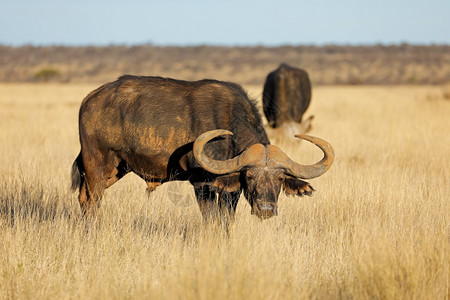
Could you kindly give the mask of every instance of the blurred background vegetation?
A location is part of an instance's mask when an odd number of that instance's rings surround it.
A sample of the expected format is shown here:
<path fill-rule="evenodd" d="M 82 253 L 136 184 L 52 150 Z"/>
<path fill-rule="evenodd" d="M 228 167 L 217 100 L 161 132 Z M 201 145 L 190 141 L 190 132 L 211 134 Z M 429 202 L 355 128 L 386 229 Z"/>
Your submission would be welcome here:
<path fill-rule="evenodd" d="M 210 46 L 170 47 L 155 46 L 150 44 L 134 46 L 116 45 L 97 47 L 90 46 L 82 47 L 48 46 L 44 47 L 28 46 L 17 47 L 0 46 L 0 82 L 30 82 L 37 81 L 102 83 L 113 80 L 123 74 L 155 75 L 190 80 L 197 80 L 205 78 L 234 81 L 242 84 L 263 85 L 266 75 L 282 62 L 307 70 L 314 85 L 322 85 L 345 84 L 349 85 L 370 84 L 446 84 L 450 82 L 450 45 L 438 45 L 424 46 L 404 44 L 393 45 L 347 46 L 325 45 L 327 46 L 233 47 Z"/>

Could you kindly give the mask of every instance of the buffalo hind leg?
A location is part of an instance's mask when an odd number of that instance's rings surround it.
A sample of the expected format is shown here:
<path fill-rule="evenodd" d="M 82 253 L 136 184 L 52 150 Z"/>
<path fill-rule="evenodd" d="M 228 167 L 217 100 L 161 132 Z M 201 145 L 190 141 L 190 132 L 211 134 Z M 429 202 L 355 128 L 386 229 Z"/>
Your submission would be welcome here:
<path fill-rule="evenodd" d="M 99 206 L 99 201 L 102 195 L 103 191 L 102 189 L 100 192 L 99 188 L 92 188 L 92 184 L 91 186 L 86 179 L 82 184 L 80 190 L 79 198 L 79 202 L 83 218 L 84 217 L 96 217 Z"/>
<path fill-rule="evenodd" d="M 120 161 L 120 163 L 113 169 L 111 173 L 108 177 L 106 184 L 106 188 L 108 188 L 119 180 L 129 172 L 129 170 L 125 161 Z"/>
<path fill-rule="evenodd" d="M 151 193 L 159 186 L 163 184 L 160 182 L 158 182 L 146 180 L 147 187 L 146 192 L 148 197 L 150 197 Z"/>
<path fill-rule="evenodd" d="M 81 210 L 84 217 L 85 216 L 96 217 L 100 202 L 105 189 L 113 184 L 126 174 L 122 169 L 118 168 L 120 160 L 111 152 L 105 155 L 96 150 L 96 153 L 92 153 L 82 156 L 88 158 L 83 160 L 85 171 L 84 179 L 80 189 L 79 201 Z"/>

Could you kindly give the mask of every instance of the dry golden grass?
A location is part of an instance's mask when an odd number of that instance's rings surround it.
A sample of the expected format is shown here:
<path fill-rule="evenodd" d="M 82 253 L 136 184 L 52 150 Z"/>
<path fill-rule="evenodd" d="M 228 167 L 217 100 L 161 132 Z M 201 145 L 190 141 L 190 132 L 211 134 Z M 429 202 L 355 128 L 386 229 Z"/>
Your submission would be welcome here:
<path fill-rule="evenodd" d="M 317 191 L 313 197 L 295 199 L 281 196 L 279 200 L 279 216 L 262 222 L 250 214 L 250 209 L 243 197 L 239 203 L 236 219 L 228 235 L 221 229 L 203 226 L 189 183 L 164 185 L 148 198 L 145 192 L 145 183 L 131 174 L 106 191 L 102 204 L 100 222 L 86 225 L 81 219 L 76 195 L 69 191 L 69 170 L 79 150 L 77 123 L 78 108 L 83 97 L 96 86 L 84 85 L 48 85 L 0 84 L 0 299 L 111 299 L 141 298 L 152 299 L 397 299 L 449 299 L 449 237 L 450 153 L 450 101 L 445 100 L 440 87 L 321 87 L 314 89 L 312 104 L 306 115 L 315 114 L 312 134 L 330 141 L 335 148 L 336 160 L 329 172 L 311 182 Z M 320 151 L 305 142 L 277 136 L 272 140 L 303 164 L 320 159 Z M 190 196 L 182 205 L 175 205 L 168 195 L 175 188 Z M 248 87 L 251 95 L 259 97 L 262 87 Z"/>

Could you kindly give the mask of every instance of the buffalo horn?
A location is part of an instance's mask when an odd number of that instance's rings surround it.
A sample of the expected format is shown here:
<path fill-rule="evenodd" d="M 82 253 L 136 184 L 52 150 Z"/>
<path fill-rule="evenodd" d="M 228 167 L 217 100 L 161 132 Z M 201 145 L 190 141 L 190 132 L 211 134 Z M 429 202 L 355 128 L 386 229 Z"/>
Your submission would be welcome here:
<path fill-rule="evenodd" d="M 193 153 L 196 160 L 201 166 L 203 168 L 209 172 L 216 174 L 225 174 L 240 171 L 245 165 L 254 163 L 262 158 L 264 151 L 264 146 L 260 144 L 254 145 L 245 151 L 240 155 L 228 160 L 215 160 L 207 156 L 204 151 L 204 147 L 208 142 L 216 137 L 223 135 L 233 135 L 233 133 L 227 130 L 218 129 L 214 130 L 208 131 L 200 135 L 195 141 L 193 147 Z"/>
<path fill-rule="evenodd" d="M 312 143 L 320 148 L 324 152 L 324 157 L 318 162 L 312 165 L 302 165 L 293 161 L 288 158 L 288 162 L 285 162 L 290 174 L 298 178 L 305 179 L 310 179 L 318 177 L 325 173 L 331 166 L 333 164 L 335 156 L 334 151 L 331 145 L 327 142 L 319 138 L 307 135 L 301 135 L 299 134 L 294 137 L 306 140 Z"/>

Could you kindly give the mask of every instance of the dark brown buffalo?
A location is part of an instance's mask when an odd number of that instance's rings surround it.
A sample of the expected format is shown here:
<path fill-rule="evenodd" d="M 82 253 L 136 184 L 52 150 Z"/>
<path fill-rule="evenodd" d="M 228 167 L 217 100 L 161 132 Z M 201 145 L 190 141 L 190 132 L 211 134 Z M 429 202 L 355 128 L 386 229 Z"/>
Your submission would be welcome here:
<path fill-rule="evenodd" d="M 277 128 L 289 122 L 294 122 L 301 126 L 303 116 L 309 105 L 311 100 L 311 84 L 307 72 L 301 69 L 295 68 L 285 64 L 281 64 L 277 69 L 269 73 L 266 79 L 263 91 L 263 110 L 270 127 Z M 310 117 L 303 125 L 300 130 L 306 132 L 310 130 L 312 117 Z"/>
<path fill-rule="evenodd" d="M 79 114 L 79 129 L 81 150 L 72 167 L 72 190 L 79 189 L 79 201 L 83 214 L 91 214 L 98 206 L 104 190 L 113 184 L 129 172 L 134 172 L 147 182 L 150 192 L 164 182 L 175 180 L 189 180 L 193 186 L 202 213 L 205 218 L 213 214 L 233 215 L 242 190 L 254 213 L 261 218 L 267 218 L 277 214 L 277 200 L 282 186 L 288 195 L 310 195 L 314 189 L 302 179 L 318 177 L 328 170 L 334 159 L 333 149 L 328 143 L 320 139 L 306 136 L 300 137 L 317 145 L 324 153 L 324 158 L 314 165 L 301 165 L 291 160 L 276 146 L 271 145 L 262 124 L 260 116 L 254 103 L 240 86 L 232 83 L 209 80 L 190 82 L 158 77 L 140 77 L 127 75 L 100 87 L 89 94 L 82 102 Z"/>

